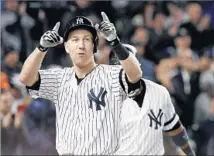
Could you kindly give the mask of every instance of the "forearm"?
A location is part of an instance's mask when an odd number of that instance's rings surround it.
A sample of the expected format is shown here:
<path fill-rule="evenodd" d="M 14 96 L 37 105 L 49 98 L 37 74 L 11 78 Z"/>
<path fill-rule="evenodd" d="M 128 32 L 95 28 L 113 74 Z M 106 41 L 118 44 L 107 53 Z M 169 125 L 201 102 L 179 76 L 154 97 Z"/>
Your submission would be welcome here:
<path fill-rule="evenodd" d="M 26 60 L 22 68 L 22 70 L 20 74 L 20 81 L 27 86 L 31 86 L 35 84 L 38 79 L 39 81 L 39 76 L 38 72 L 40 68 L 42 62 L 45 56 L 48 49 L 48 48 L 57 46 L 59 44 L 63 43 L 63 39 L 60 35 L 59 37 L 58 31 L 60 26 L 60 22 L 57 22 L 53 29 L 44 33 L 41 38 L 40 41 L 39 45 L 31 54 Z"/>
<path fill-rule="evenodd" d="M 185 128 L 181 125 L 179 128 L 170 132 L 169 133 L 169 134 L 171 137 L 174 143 L 181 148 L 186 155 L 195 155 L 194 151 L 193 150 L 190 145 L 189 140 L 189 138 Z"/>
<path fill-rule="evenodd" d="M 132 55 L 130 55 L 128 50 L 126 50 L 124 46 L 120 43 L 119 43 L 115 46 L 114 46 L 113 50 L 116 54 L 117 55 L 124 70 L 128 78 L 129 82 L 134 83 L 138 81 L 142 76 L 142 71 L 140 67 L 140 65 L 137 59 Z"/>
<path fill-rule="evenodd" d="M 180 147 L 182 150 L 186 155 L 195 156 L 195 153 L 191 147 L 189 143 L 184 144 L 186 145 L 180 146 Z"/>
<path fill-rule="evenodd" d="M 46 52 L 41 52 L 37 47 L 26 60 L 27 61 L 25 61 L 20 74 L 20 81 L 27 86 L 32 86 L 38 79 L 38 72 L 40 68 L 42 62 L 45 56 Z"/>
<path fill-rule="evenodd" d="M 142 72 L 138 62 L 131 54 L 126 60 L 122 61 L 120 61 L 123 68 L 130 82 L 133 83 L 137 82 L 142 76 Z"/>
<path fill-rule="evenodd" d="M 100 31 L 101 33 L 108 42 L 113 49 L 112 50 L 117 56 L 128 78 L 128 81 L 131 83 L 135 83 L 139 81 L 142 76 L 142 72 L 139 64 L 136 58 L 132 57 L 129 53 L 129 52 L 121 43 L 116 32 L 116 29 L 113 23 L 111 23 L 107 15 L 103 12 L 101 12 L 101 13 L 103 20 L 100 24 L 96 24 L 95 26 L 96 30 Z"/>

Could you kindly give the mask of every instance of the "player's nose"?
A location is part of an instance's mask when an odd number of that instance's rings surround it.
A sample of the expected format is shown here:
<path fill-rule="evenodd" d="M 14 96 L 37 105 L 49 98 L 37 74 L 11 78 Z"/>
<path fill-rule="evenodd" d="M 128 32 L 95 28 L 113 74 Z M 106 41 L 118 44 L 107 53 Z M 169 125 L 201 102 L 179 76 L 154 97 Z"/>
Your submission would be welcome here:
<path fill-rule="evenodd" d="M 82 49 L 86 48 L 85 47 L 84 41 L 82 40 L 80 40 L 79 44 L 79 48 Z"/>

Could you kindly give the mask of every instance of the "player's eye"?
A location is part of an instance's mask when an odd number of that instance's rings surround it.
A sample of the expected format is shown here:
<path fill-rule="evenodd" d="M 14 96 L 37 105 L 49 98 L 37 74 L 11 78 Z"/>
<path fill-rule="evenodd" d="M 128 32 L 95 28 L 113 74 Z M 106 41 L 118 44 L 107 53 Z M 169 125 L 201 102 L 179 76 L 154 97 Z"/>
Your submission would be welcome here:
<path fill-rule="evenodd" d="M 76 38 L 72 38 L 71 40 L 72 42 L 76 42 L 80 39 Z"/>
<path fill-rule="evenodd" d="M 90 42 L 91 40 L 91 38 L 87 37 L 88 38 L 84 38 L 84 41 Z"/>

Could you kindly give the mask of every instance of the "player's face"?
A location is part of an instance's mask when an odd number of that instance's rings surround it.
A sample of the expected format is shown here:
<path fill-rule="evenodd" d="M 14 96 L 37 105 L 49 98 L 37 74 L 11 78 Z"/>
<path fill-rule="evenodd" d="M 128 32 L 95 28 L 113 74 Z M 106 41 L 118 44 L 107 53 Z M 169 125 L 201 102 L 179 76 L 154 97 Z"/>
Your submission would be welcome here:
<path fill-rule="evenodd" d="M 66 51 L 70 56 L 73 63 L 75 65 L 81 68 L 82 68 L 94 61 L 93 49 L 94 47 L 93 38 L 92 34 L 88 31 L 86 30 L 78 29 L 73 31 L 69 34 L 67 42 L 65 43 L 65 47 Z"/>
<path fill-rule="evenodd" d="M 13 97 L 11 93 L 12 92 L 7 91 L 3 93 L 2 93 L 0 97 L 0 112 L 5 115 L 6 114 L 10 111 L 12 102 L 13 102 Z"/>

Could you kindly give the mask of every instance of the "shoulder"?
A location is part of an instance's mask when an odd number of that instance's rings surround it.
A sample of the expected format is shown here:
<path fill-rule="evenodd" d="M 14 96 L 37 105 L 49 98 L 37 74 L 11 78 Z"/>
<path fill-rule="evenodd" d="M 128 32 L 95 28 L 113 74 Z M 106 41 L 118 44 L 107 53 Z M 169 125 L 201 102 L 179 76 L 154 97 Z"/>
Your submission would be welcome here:
<path fill-rule="evenodd" d="M 101 64 L 103 65 L 99 65 L 101 70 L 102 68 L 104 72 L 111 73 L 116 73 L 114 72 L 118 73 L 122 68 L 122 66 L 120 65 L 111 65 Z"/>
<path fill-rule="evenodd" d="M 110 65 L 104 64 L 100 64 L 99 66 L 105 69 L 109 70 L 113 70 L 122 69 L 122 66 L 120 65 Z"/>
<path fill-rule="evenodd" d="M 74 72 L 73 66 L 72 68 L 68 67 L 64 67 L 66 68 L 50 68 L 39 70 L 40 75 L 41 74 L 50 75 L 54 75 L 58 76 L 68 74 Z"/>
<path fill-rule="evenodd" d="M 54 72 L 64 72 L 73 71 L 74 69 L 74 67 L 66 67 L 62 68 L 52 68 L 46 69 L 51 71 Z"/>
<path fill-rule="evenodd" d="M 152 108 L 153 106 L 165 109 L 166 108 L 172 103 L 170 94 L 166 87 L 165 87 L 161 85 L 156 83 L 149 80 L 145 80 L 144 78 L 145 86 L 146 84 L 146 89 Z"/>
<path fill-rule="evenodd" d="M 144 79 L 143 80 L 145 83 L 146 88 L 147 92 L 150 92 L 155 95 L 167 96 L 169 93 L 167 89 L 165 89 L 167 88 L 150 80 Z"/>
<path fill-rule="evenodd" d="M 146 86 L 150 88 L 162 90 L 162 91 L 167 89 L 163 86 L 152 81 L 147 79 L 143 79 L 144 83 L 145 81 Z"/>

